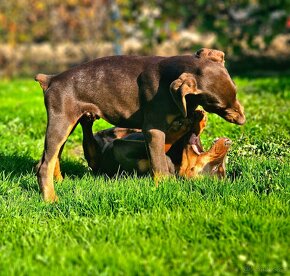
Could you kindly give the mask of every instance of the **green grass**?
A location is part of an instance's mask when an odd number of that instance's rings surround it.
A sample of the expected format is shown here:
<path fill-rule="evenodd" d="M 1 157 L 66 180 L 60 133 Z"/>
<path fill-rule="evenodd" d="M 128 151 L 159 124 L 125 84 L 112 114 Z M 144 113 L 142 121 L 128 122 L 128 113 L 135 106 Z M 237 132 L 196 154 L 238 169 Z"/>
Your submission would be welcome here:
<path fill-rule="evenodd" d="M 282 77 L 247 79 L 236 77 L 240 98 L 245 107 L 248 122 L 241 127 L 230 124 L 215 115 L 210 115 L 207 128 L 201 138 L 207 148 L 215 137 L 228 136 L 234 143 L 229 154 L 227 179 L 221 181 L 207 178 L 191 181 L 172 179 L 163 183 L 156 190 L 150 177 L 141 178 L 121 176 L 117 178 L 93 177 L 87 168 L 81 149 L 81 131 L 78 127 L 67 143 L 63 154 L 62 169 L 66 176 L 63 182 L 55 185 L 60 199 L 58 204 L 45 204 L 41 199 L 33 169 L 42 152 L 46 120 L 42 93 L 37 83 L 29 80 L 0 81 L 0 267 L 1 275 L 53 275 L 110 274 L 203 275 L 229 275 L 247 273 L 262 275 L 273 273 L 289 275 L 290 255 L 289 247 L 290 241 L 289 191 L 290 177 L 290 78 Z M 95 123 L 95 130 L 109 126 L 104 122 Z"/>

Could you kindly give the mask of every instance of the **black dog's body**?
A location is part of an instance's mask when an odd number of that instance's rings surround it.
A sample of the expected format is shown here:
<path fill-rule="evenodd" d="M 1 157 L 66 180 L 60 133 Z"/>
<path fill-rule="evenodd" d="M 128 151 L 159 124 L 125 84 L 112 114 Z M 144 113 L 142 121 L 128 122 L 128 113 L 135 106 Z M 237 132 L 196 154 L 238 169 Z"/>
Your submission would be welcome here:
<path fill-rule="evenodd" d="M 48 118 L 44 154 L 39 164 L 38 177 L 39 184 L 45 200 L 50 201 L 56 200 L 53 183 L 53 173 L 55 165 L 62 150 L 63 145 L 81 117 L 88 114 L 94 119 L 102 118 L 117 126 L 142 129 L 148 146 L 153 173 L 167 175 L 169 172 L 164 151 L 165 136 L 164 131 L 173 120 L 182 113 L 186 117 L 186 109 L 194 109 L 201 104 L 207 111 L 216 113 L 231 122 L 241 124 L 245 122 L 242 108 L 236 98 L 236 91 L 235 86 L 223 65 L 219 62 L 214 61 L 210 58 L 204 58 L 197 56 L 152 57 L 116 56 L 97 59 L 74 68 L 55 76 L 48 76 L 39 74 L 36 78 L 43 88 Z"/>
<path fill-rule="evenodd" d="M 170 172 L 188 178 L 198 177 L 203 174 L 219 176 L 220 178 L 225 177 L 225 158 L 231 142 L 228 138 L 220 138 L 216 140 L 213 145 L 208 151 L 204 151 L 199 137 L 206 125 L 207 117 L 204 111 L 200 110 L 195 110 L 190 118 L 179 118 L 173 122 L 166 131 L 166 145 L 164 149 L 167 159 L 167 164 Z M 100 131 L 91 136 L 92 139 L 83 144 L 84 153 L 91 152 L 89 155 L 85 154 L 88 163 L 94 173 L 99 173 L 111 176 L 125 172 L 130 174 L 135 172 L 139 175 L 144 175 L 150 170 L 150 166 L 146 149 L 144 134 L 137 129 L 130 129 L 116 127 Z M 90 159 L 94 154 L 100 157 L 97 170 L 90 165 L 94 163 L 95 159 Z M 91 121 L 86 121 L 84 117 L 82 120 L 83 129 L 87 130 L 91 129 Z M 90 136 L 90 132 L 84 136 Z"/>

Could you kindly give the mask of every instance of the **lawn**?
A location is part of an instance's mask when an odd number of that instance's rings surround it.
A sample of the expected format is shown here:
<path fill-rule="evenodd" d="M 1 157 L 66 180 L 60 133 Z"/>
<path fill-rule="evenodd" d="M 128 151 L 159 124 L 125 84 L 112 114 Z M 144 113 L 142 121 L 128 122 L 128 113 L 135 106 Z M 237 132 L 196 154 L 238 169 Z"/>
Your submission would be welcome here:
<path fill-rule="evenodd" d="M 90 174 L 83 156 L 81 145 L 81 131 L 79 126 L 66 144 L 61 165 L 65 176 L 64 182 L 55 184 L 60 200 L 57 204 L 47 204 L 42 201 L 33 169 L 41 155 L 46 124 L 46 117 L 42 92 L 38 84 L 29 79 L 0 80 L 0 275 L 79 275 L 83 274 L 126 275 L 148 274 L 163 275 L 231 275 L 249 273 L 257 275 L 290 273 L 290 203 L 290 76 L 261 78 L 234 78 L 239 90 L 238 96 L 245 107 L 247 122 L 244 126 L 233 125 L 214 115 L 210 115 L 207 128 L 201 136 L 206 149 L 216 137 L 228 137 L 234 141 L 229 154 L 227 178 L 221 181 L 208 178 L 193 180 L 170 179 L 161 183 L 156 189 L 150 177 L 141 178 L 124 176 L 112 179 L 101 176 L 95 177 Z M 109 125 L 103 121 L 94 124 L 95 131 Z"/>

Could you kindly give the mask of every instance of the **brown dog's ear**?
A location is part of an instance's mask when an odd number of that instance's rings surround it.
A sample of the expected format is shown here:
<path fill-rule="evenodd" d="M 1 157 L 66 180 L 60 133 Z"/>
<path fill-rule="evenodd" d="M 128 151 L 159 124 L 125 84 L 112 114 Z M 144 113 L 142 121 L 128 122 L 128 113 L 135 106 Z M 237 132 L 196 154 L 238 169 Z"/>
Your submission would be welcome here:
<path fill-rule="evenodd" d="M 184 73 L 179 76 L 179 78 L 172 82 L 170 86 L 170 91 L 173 98 L 178 107 L 182 113 L 185 118 L 187 116 L 187 112 L 186 101 L 185 96 L 189 94 L 194 94 L 196 95 L 200 93 L 197 88 L 197 84 L 195 79 L 193 75 L 189 73 Z"/>
<path fill-rule="evenodd" d="M 223 66 L 225 61 L 224 59 L 225 55 L 224 52 L 218 50 L 212 49 L 203 48 L 199 50 L 194 55 L 199 58 L 204 58 L 212 60 L 212 61 L 221 63 Z"/>

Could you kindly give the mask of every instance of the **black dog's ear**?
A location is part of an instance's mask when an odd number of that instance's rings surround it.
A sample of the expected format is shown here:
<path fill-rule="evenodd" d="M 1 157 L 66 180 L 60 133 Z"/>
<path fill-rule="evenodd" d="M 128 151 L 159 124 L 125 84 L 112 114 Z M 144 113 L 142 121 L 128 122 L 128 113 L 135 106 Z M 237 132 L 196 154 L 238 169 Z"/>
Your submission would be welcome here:
<path fill-rule="evenodd" d="M 225 61 L 224 59 L 225 55 L 224 52 L 218 50 L 205 48 L 201 48 L 203 49 L 198 50 L 195 54 L 196 57 L 200 58 L 204 58 L 209 59 L 215 62 L 221 63 L 223 66 Z"/>
<path fill-rule="evenodd" d="M 172 82 L 170 86 L 170 91 L 173 98 L 178 107 L 182 113 L 182 114 L 185 118 L 187 115 L 186 99 L 185 96 L 189 94 L 193 94 L 196 95 L 201 93 L 202 92 L 197 89 L 197 84 L 195 79 L 193 75 L 189 73 L 184 73 L 179 76 L 179 78 Z"/>

